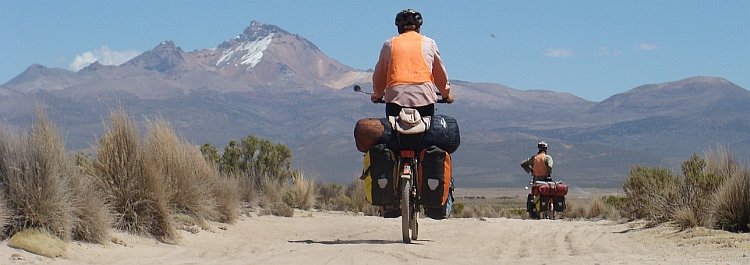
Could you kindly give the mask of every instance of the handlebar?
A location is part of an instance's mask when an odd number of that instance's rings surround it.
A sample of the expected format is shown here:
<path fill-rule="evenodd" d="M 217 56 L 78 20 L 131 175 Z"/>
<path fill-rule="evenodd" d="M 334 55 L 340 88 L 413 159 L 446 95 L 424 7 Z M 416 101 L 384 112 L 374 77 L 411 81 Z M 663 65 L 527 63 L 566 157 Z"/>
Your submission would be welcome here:
<path fill-rule="evenodd" d="M 372 93 L 363 91 L 359 85 L 354 85 L 353 89 L 355 92 L 359 92 L 364 93 L 370 95 L 372 95 Z M 439 91 L 435 93 L 437 94 L 435 95 L 440 96 L 440 99 L 437 100 L 436 103 L 448 103 L 445 98 L 442 98 L 442 96 L 440 92 Z M 386 103 L 382 97 L 377 101 L 374 103 Z"/>

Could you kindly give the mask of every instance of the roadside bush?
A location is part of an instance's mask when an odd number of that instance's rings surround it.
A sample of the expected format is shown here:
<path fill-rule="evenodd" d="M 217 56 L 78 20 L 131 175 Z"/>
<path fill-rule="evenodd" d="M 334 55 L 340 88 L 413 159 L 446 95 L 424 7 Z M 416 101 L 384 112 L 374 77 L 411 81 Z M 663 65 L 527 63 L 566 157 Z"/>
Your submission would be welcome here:
<path fill-rule="evenodd" d="M 4 193 L 4 191 L 0 189 L 0 227 L 4 227 L 9 224 L 10 219 L 11 215 L 10 211 L 7 207 L 6 205 L 6 201 Z M 0 238 L 4 238 L 1 233 L 0 234 Z"/>
<path fill-rule="evenodd" d="M 719 190 L 713 198 L 715 203 L 713 206 L 713 227 L 729 231 L 738 232 L 750 232 L 750 173 L 746 170 L 742 172 L 733 174 L 730 178 Z"/>
<path fill-rule="evenodd" d="M 364 187 L 364 181 L 358 179 L 348 184 L 344 192 L 345 196 L 351 199 L 351 210 L 355 212 L 361 212 L 369 216 L 374 216 L 378 215 L 378 208 L 380 207 L 372 206 L 367 200 L 366 195 Z"/>
<path fill-rule="evenodd" d="M 593 199 L 568 201 L 565 209 L 562 214 L 563 218 L 582 219 L 598 219 L 617 220 L 620 218 L 618 209 L 617 211 L 614 206 L 610 205 L 598 198 Z M 608 196 L 603 198 L 609 198 Z"/>
<path fill-rule="evenodd" d="M 115 213 L 115 228 L 137 234 L 152 236 L 163 242 L 170 242 L 176 239 L 177 235 L 168 207 L 169 197 L 165 190 L 165 179 L 158 175 L 160 169 L 150 166 L 145 154 L 147 149 L 140 135 L 139 129 L 135 121 L 122 110 L 110 112 L 111 127 L 105 126 L 104 135 L 99 139 L 96 148 L 97 155 L 94 165 L 95 171 L 101 185 L 105 192 L 107 201 Z"/>
<path fill-rule="evenodd" d="M 455 202 L 452 204 L 451 215 L 453 216 L 457 216 L 455 217 L 462 216 L 463 212 L 463 211 L 465 208 L 465 204 L 461 202 Z"/>
<path fill-rule="evenodd" d="M 185 214 L 191 217 L 202 227 L 208 227 L 207 220 L 218 220 L 219 213 L 216 208 L 217 203 L 214 194 L 214 187 L 219 183 L 219 172 L 209 165 L 198 149 L 192 146 L 185 141 L 180 141 L 174 133 L 169 123 L 160 119 L 147 124 L 148 131 L 145 143 L 145 166 L 153 170 L 157 178 L 163 178 L 165 196 L 168 200 L 168 206 L 171 214 Z"/>
<path fill-rule="evenodd" d="M 656 168 L 652 169 L 638 166 L 633 167 L 630 175 L 623 184 L 627 199 L 622 208 L 630 219 L 644 219 L 652 221 L 651 225 L 669 221 L 673 221 L 678 228 L 685 229 L 698 226 L 722 229 L 737 232 L 749 232 L 750 228 L 747 220 L 750 219 L 750 177 L 745 165 L 741 163 L 729 152 L 723 148 L 719 147 L 705 152 L 705 159 L 695 155 L 682 163 L 682 177 L 675 176 L 664 169 Z"/>
<path fill-rule="evenodd" d="M 679 195 L 679 187 L 681 183 L 680 179 L 665 168 L 649 168 L 642 166 L 632 166 L 630 174 L 623 184 L 623 190 L 628 198 L 627 202 L 623 205 L 623 209 L 629 219 L 644 219 L 661 221 L 662 222 L 670 219 Z"/>
<path fill-rule="evenodd" d="M 238 187 L 241 187 L 241 180 L 236 178 L 231 178 L 221 175 L 218 179 L 213 188 L 214 188 L 213 192 L 217 205 L 217 210 L 219 214 L 219 219 L 218 221 L 226 223 L 233 223 L 238 219 L 240 214 L 239 209 L 239 205 L 243 195 Z"/>
<path fill-rule="evenodd" d="M 292 178 L 292 184 L 290 188 L 286 191 L 284 198 L 285 203 L 291 207 L 300 209 L 305 210 L 310 210 L 315 203 L 317 196 L 314 181 L 308 180 L 305 179 L 302 173 L 298 172 L 294 172 Z"/>
<path fill-rule="evenodd" d="M 106 241 L 109 232 L 111 216 L 90 178 L 75 164 L 75 160 L 65 153 L 64 145 L 59 133 L 53 124 L 49 122 L 43 111 L 39 110 L 37 114 L 38 119 L 26 135 L 21 138 L 5 131 L 0 132 L 0 181 L 7 209 L 10 215 L 15 216 L 5 228 L 4 236 L 7 237 L 26 229 L 36 228 L 48 231 L 64 241 L 77 240 L 100 243 Z"/>
<path fill-rule="evenodd" d="M 330 210 L 334 210 L 334 206 L 336 198 L 343 193 L 344 187 L 343 185 L 335 183 L 326 183 L 317 181 L 319 182 L 315 182 L 316 188 L 318 195 L 318 200 L 316 200 L 316 207 L 322 209 Z"/>

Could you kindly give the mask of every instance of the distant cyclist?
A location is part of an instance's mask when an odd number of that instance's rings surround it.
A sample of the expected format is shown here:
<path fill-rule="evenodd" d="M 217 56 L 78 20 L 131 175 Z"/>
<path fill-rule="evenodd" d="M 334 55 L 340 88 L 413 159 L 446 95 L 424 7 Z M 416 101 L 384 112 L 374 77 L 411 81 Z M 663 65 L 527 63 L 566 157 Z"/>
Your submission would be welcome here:
<path fill-rule="evenodd" d="M 532 174 L 534 181 L 550 181 L 552 180 L 551 176 L 553 164 L 553 160 L 551 156 L 547 154 L 548 144 L 544 141 L 538 143 L 537 147 L 539 149 L 537 154 L 525 160 L 521 163 L 521 167 L 528 173 Z"/>
<path fill-rule="evenodd" d="M 373 93 L 370 99 L 375 102 L 384 97 L 386 104 L 386 116 L 398 116 L 402 107 L 414 108 L 423 116 L 434 116 L 434 104 L 438 99 L 435 92 L 439 91 L 442 97 L 449 103 L 453 102 L 454 98 L 450 91 L 450 86 L 445 68 L 435 41 L 419 33 L 423 20 L 422 15 L 417 11 L 410 9 L 406 9 L 397 14 L 395 20 L 399 35 L 386 40 L 382 48 L 373 75 Z"/>

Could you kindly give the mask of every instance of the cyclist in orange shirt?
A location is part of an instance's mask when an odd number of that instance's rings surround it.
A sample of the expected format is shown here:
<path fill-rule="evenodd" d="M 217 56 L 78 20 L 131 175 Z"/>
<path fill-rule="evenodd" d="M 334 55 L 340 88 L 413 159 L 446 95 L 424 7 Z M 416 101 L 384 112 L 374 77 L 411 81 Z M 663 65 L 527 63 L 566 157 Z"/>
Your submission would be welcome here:
<path fill-rule="evenodd" d="M 521 166 L 527 173 L 531 173 L 534 181 L 550 181 L 552 180 L 551 176 L 553 164 L 553 161 L 551 156 L 547 154 L 548 144 L 544 141 L 537 144 L 539 150 L 537 154 L 521 162 Z"/>
<path fill-rule="evenodd" d="M 450 91 L 450 86 L 445 68 L 435 41 L 419 33 L 423 20 L 422 15 L 417 11 L 410 9 L 406 9 L 397 14 L 395 21 L 399 35 L 386 40 L 380 52 L 379 59 L 375 67 L 373 77 L 373 93 L 370 99 L 375 102 L 384 97 L 386 104 L 386 116 L 398 116 L 402 107 L 416 108 L 422 116 L 434 116 L 434 104 L 438 99 L 436 94 L 438 90 L 447 103 L 452 103 L 454 98 Z"/>

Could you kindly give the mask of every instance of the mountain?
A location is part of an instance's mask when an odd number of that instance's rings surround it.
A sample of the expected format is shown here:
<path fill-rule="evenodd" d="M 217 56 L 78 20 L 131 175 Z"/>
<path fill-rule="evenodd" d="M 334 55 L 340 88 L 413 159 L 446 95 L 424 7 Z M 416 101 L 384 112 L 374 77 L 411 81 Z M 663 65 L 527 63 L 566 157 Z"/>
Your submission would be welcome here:
<path fill-rule="evenodd" d="M 106 66 L 96 62 L 77 72 L 35 65 L 0 87 L 0 118 L 5 129 L 24 130 L 33 123 L 35 106 L 42 106 L 61 131 L 68 149 L 89 151 L 97 136 L 103 133 L 102 121 L 108 122 L 108 111 L 121 107 L 141 121 L 160 117 L 170 121 L 176 132 L 197 145 L 209 142 L 220 148 L 250 134 L 286 144 L 294 153 L 293 166 L 320 180 L 348 183 L 360 175 L 363 155 L 356 150 L 353 138 L 353 126 L 360 118 L 384 116 L 384 106 L 370 103 L 368 95 L 349 90 L 355 83 L 369 89 L 372 73 L 346 66 L 327 56 L 308 40 L 273 25 L 253 21 L 241 34 L 212 48 L 186 52 L 169 40 L 119 66 Z M 498 84 L 451 80 L 457 103 L 437 105 L 437 113 L 456 117 L 461 127 L 462 146 L 453 154 L 455 182 L 462 187 L 519 187 L 526 184 L 528 177 L 519 167 L 520 161 L 533 154 L 538 140 L 550 142 L 550 153 L 555 160 L 554 176 L 576 187 L 616 187 L 628 175 L 630 165 L 665 166 L 679 169 L 679 162 L 716 145 L 724 145 L 741 157 L 750 157 L 750 92 L 720 77 L 692 77 L 673 82 L 643 85 L 599 102 L 592 102 L 568 93 L 536 90 L 518 90 Z"/>

